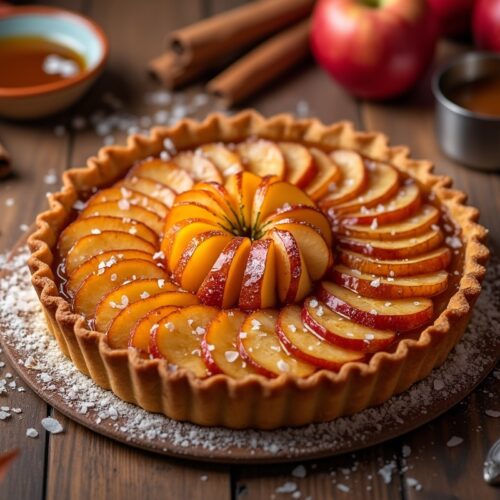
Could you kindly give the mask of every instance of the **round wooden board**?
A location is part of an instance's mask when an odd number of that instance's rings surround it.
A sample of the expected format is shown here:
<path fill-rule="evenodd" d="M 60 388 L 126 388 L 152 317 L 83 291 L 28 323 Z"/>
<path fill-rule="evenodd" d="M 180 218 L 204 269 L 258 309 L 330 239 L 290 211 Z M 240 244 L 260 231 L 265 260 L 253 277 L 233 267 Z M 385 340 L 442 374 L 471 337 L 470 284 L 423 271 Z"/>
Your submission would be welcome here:
<path fill-rule="evenodd" d="M 441 415 L 468 395 L 488 374 L 496 364 L 500 347 L 498 317 L 487 317 L 492 305 L 498 301 L 498 289 L 494 288 L 500 274 L 500 266 L 496 263 L 494 275 L 489 278 L 491 285 L 485 291 L 481 300 L 486 304 L 482 310 L 478 311 L 469 328 L 462 341 L 463 350 L 481 354 L 481 365 L 471 371 L 467 365 L 459 372 L 452 353 L 442 367 L 435 370 L 425 379 L 412 387 L 413 397 L 406 393 L 396 396 L 378 408 L 365 410 L 356 416 L 343 418 L 327 424 L 312 424 L 308 427 L 270 431 L 233 431 L 226 429 L 203 428 L 189 423 L 180 423 L 160 416 L 165 432 L 161 440 L 135 436 L 127 430 L 123 430 L 120 419 L 99 421 L 94 412 L 81 413 L 60 395 L 63 385 L 72 383 L 63 379 L 54 381 L 50 391 L 40 379 L 38 371 L 25 367 L 22 361 L 28 354 L 17 351 L 0 321 L 1 338 L 4 351 L 21 378 L 43 400 L 69 418 L 98 433 L 120 442 L 157 453 L 180 458 L 223 463 L 270 463 L 302 461 L 351 452 L 377 444 L 402 435 Z M 415 397 L 418 391 L 427 394 L 436 388 L 436 380 L 446 380 L 453 387 L 455 379 L 449 377 L 453 373 L 459 388 L 456 392 L 421 398 Z M 344 431 L 336 437 L 335 424 L 343 428 L 355 421 L 354 431 L 346 436 Z M 179 435 L 191 436 L 193 432 L 198 437 L 197 441 L 180 442 Z M 102 391 L 102 398 L 117 398 L 111 393 L 95 386 L 95 390 Z M 139 408 L 129 405 L 132 412 L 148 414 Z M 266 442 L 272 443 L 277 442 L 281 446 L 266 446 Z M 205 442 L 212 443 L 211 447 L 199 443 Z M 47 331 L 50 342 L 56 343 Z"/>

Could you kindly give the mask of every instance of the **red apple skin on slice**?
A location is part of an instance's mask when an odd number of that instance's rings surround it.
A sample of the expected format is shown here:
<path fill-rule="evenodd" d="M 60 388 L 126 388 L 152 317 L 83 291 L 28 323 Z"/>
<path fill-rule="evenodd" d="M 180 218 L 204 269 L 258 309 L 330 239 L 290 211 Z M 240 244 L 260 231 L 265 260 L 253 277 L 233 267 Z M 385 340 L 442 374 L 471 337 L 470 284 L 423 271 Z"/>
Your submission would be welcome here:
<path fill-rule="evenodd" d="M 396 339 L 396 333 L 389 330 L 378 330 L 364 326 L 344 317 L 329 309 L 326 305 L 315 298 L 311 297 L 306 300 L 301 312 L 301 318 L 305 325 L 326 341 L 335 345 L 348 349 L 361 352 L 372 353 L 377 352 L 389 346 Z"/>
<path fill-rule="evenodd" d="M 362 352 L 346 349 L 326 342 L 306 328 L 301 318 L 301 310 L 300 306 L 290 305 L 282 309 L 279 315 L 276 329 L 279 339 L 288 352 L 294 356 L 318 367 L 334 371 L 338 371 L 345 363 L 363 361 L 365 357 Z"/>
<path fill-rule="evenodd" d="M 330 282 L 322 282 L 319 287 L 318 298 L 322 301 L 332 310 L 351 319 L 356 322 L 368 327 L 382 330 L 387 329 L 403 332 L 413 330 L 422 326 L 430 321 L 433 315 L 433 301 L 427 298 L 403 299 L 397 299 L 390 302 L 378 299 L 364 298 L 349 290 Z"/>
<path fill-rule="evenodd" d="M 284 374 L 288 374 L 303 377 L 310 375 L 316 370 L 315 366 L 309 363 L 303 361 L 287 353 L 281 344 L 278 336 L 276 332 L 276 325 L 278 317 L 277 311 L 271 310 L 261 310 L 253 313 L 247 317 L 241 328 L 239 339 L 239 350 L 241 357 L 255 369 L 259 373 L 269 378 L 277 377 Z"/>
<path fill-rule="evenodd" d="M 318 169 L 311 154 L 306 147 L 298 143 L 292 142 L 280 142 L 278 145 L 285 159 L 286 167 L 286 181 L 300 188 L 304 188 L 315 176 Z"/>
<path fill-rule="evenodd" d="M 213 265 L 210 271 L 206 276 L 197 293 L 197 294 L 203 304 L 221 308 L 227 308 L 235 305 L 238 303 L 243 277 L 243 273 L 250 251 L 251 242 L 249 238 L 239 237 L 235 237 L 226 245 Z"/>
<path fill-rule="evenodd" d="M 447 247 L 441 247 L 430 252 L 416 256 L 417 257 L 401 260 L 382 260 L 373 258 L 354 252 L 343 250 L 340 251 L 339 256 L 341 262 L 348 267 L 367 273 L 374 274 L 380 276 L 390 276 L 397 277 L 424 274 L 439 271 L 447 268 L 451 261 L 451 250 Z"/>
<path fill-rule="evenodd" d="M 345 266 L 339 265 L 332 268 L 331 277 L 334 282 L 366 297 L 384 299 L 392 299 L 416 297 L 431 297 L 439 294 L 445 291 L 448 287 L 448 273 L 445 271 L 439 271 L 435 273 L 405 277 L 396 278 L 390 277 L 377 277 L 372 274 L 363 274 L 358 271 L 350 269 Z"/>

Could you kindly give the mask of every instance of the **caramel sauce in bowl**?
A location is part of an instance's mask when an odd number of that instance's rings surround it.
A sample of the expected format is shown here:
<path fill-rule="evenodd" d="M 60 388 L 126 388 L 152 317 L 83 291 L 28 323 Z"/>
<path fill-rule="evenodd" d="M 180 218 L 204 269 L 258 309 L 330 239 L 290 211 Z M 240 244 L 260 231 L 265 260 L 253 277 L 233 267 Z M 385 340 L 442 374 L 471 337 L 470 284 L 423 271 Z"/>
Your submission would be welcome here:
<path fill-rule="evenodd" d="M 439 143 L 444 153 L 451 158 L 470 167 L 491 171 L 500 169 L 500 155 L 498 146 L 500 142 L 500 54 L 473 52 L 462 55 L 444 67 L 438 70 L 433 79 L 433 92 L 436 99 L 436 126 Z"/>
<path fill-rule="evenodd" d="M 108 42 L 102 30 L 92 21 L 78 14 L 58 8 L 34 6 L 14 7 L 7 6 L 0 9 L 0 115 L 11 118 L 24 119 L 40 118 L 61 111 L 72 104 L 83 95 L 102 72 L 108 53 Z"/>

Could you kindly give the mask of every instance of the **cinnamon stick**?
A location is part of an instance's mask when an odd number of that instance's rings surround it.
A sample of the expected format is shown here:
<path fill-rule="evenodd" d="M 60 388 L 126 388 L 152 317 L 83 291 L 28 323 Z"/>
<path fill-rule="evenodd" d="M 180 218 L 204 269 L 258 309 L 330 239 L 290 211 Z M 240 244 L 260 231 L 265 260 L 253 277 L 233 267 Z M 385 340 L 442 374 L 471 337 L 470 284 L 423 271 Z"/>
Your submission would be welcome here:
<path fill-rule="evenodd" d="M 11 161 L 10 156 L 6 148 L 0 143 L 0 179 L 6 177 L 12 173 L 11 168 Z"/>
<path fill-rule="evenodd" d="M 184 66 L 201 64 L 208 67 L 225 55 L 239 51 L 309 15 L 314 5 L 314 0 L 258 0 L 258 1 L 236 8 L 183 28 L 172 32 L 168 38 L 170 48 L 179 55 L 181 61 Z"/>
<path fill-rule="evenodd" d="M 158 57 L 150 61 L 148 68 L 149 72 L 161 83 L 168 88 L 172 89 L 190 82 L 202 74 L 207 69 L 205 65 L 183 65 L 178 55 L 170 49 Z"/>
<path fill-rule="evenodd" d="M 307 19 L 265 41 L 246 55 L 233 64 L 207 84 L 208 92 L 223 99 L 228 106 L 241 101 L 255 92 L 309 55 L 309 42 L 310 20 Z"/>

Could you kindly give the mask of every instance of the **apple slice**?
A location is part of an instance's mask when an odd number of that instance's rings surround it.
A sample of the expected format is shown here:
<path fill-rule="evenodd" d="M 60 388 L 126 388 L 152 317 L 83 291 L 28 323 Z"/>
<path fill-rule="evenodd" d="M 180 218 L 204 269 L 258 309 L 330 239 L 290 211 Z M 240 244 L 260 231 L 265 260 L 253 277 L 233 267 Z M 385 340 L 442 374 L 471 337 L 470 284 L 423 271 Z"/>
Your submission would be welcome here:
<path fill-rule="evenodd" d="M 266 219 L 266 217 L 277 209 L 290 206 L 289 201 L 293 200 L 294 203 L 313 207 L 315 206 L 314 202 L 302 190 L 295 186 L 284 181 L 276 181 L 269 177 L 262 180 L 255 193 L 253 201 L 252 216 L 252 226 L 256 226 Z"/>
<path fill-rule="evenodd" d="M 164 161 L 157 158 L 153 158 L 144 161 L 133 167 L 127 176 L 128 178 L 139 177 L 147 178 L 161 183 L 171 188 L 177 193 L 181 193 L 192 188 L 194 183 L 192 178 L 189 173 L 179 167 L 171 161 Z"/>
<path fill-rule="evenodd" d="M 431 230 L 415 237 L 408 238 L 390 241 L 378 240 L 368 240 L 352 238 L 349 239 L 345 238 L 340 239 L 338 243 L 342 247 L 362 254 L 382 259 L 400 259 L 412 257 L 432 250 L 439 246 L 443 240 L 443 234 L 439 229 Z"/>
<path fill-rule="evenodd" d="M 276 292 L 275 288 L 276 270 L 274 243 L 269 239 L 260 239 L 252 242 L 243 277 L 239 301 L 239 308 L 246 310 L 274 307 L 276 301 Z"/>
<path fill-rule="evenodd" d="M 241 327 L 246 318 L 245 314 L 238 310 L 230 310 L 226 311 L 221 311 L 211 323 L 202 341 L 202 350 L 204 357 L 205 363 L 212 374 L 223 373 L 236 379 L 239 379 L 249 375 L 257 373 L 254 368 L 243 359 L 241 357 L 238 350 L 238 338 Z"/>
<path fill-rule="evenodd" d="M 277 334 L 283 345 L 289 353 L 306 362 L 321 368 L 337 371 L 346 363 L 363 361 L 365 357 L 363 353 L 355 350 L 349 350 L 327 342 L 310 331 L 304 324 L 301 318 L 301 310 L 300 306 L 290 305 L 281 310 L 277 323 Z"/>
<path fill-rule="evenodd" d="M 165 218 L 168 213 L 168 209 L 166 205 L 159 201 L 146 195 L 129 188 L 122 186 L 120 187 L 113 187 L 105 189 L 99 191 L 90 198 L 87 203 L 87 206 L 107 202 L 124 200 L 133 205 L 137 205 L 147 209 L 157 214 L 162 218 Z"/>
<path fill-rule="evenodd" d="M 87 277 L 76 293 L 73 299 L 73 307 L 74 311 L 89 319 L 95 316 L 96 308 L 102 297 L 125 282 L 139 279 L 150 278 L 163 279 L 168 281 L 168 275 L 160 268 L 155 264 L 147 260 L 133 259 L 120 261 L 110 267 L 104 269 L 104 272 Z"/>
<path fill-rule="evenodd" d="M 66 255 L 74 244 L 81 238 L 91 234 L 99 234 L 104 231 L 118 231 L 136 235 L 156 246 L 158 245 L 158 236 L 154 231 L 142 223 L 134 220 L 125 221 L 121 218 L 109 216 L 95 216 L 82 219 L 77 219 L 64 229 L 59 238 L 58 243 L 58 253 L 62 256 Z"/>
<path fill-rule="evenodd" d="M 319 200 L 330 192 L 341 179 L 341 172 L 337 165 L 333 162 L 327 154 L 316 148 L 308 148 L 313 158 L 317 171 L 316 175 L 305 188 L 306 193 L 314 200 Z"/>
<path fill-rule="evenodd" d="M 148 178 L 136 176 L 132 176 L 117 183 L 114 186 L 119 188 L 124 187 L 144 194 L 163 203 L 166 207 L 171 207 L 175 201 L 176 192 L 168 186 L 160 182 Z"/>
<path fill-rule="evenodd" d="M 179 306 L 183 307 L 195 305 L 199 303 L 198 299 L 193 295 L 186 292 L 171 291 L 161 293 L 135 302 L 125 307 L 113 320 L 106 333 L 107 341 L 110 347 L 115 348 L 126 348 L 129 344 L 131 332 L 136 323 L 154 309 L 164 306 Z"/>
<path fill-rule="evenodd" d="M 304 258 L 309 275 L 312 280 L 316 281 L 323 277 L 333 262 L 332 252 L 318 229 L 307 222 L 288 219 L 283 219 L 270 227 L 269 230 L 273 228 L 290 232 L 296 241 Z"/>
<path fill-rule="evenodd" d="M 174 279 L 183 289 L 194 292 L 197 292 L 204 279 L 223 250 L 226 245 L 231 241 L 232 236 L 225 232 L 212 230 L 197 234 L 185 248 L 178 262 L 172 272 Z"/>
<path fill-rule="evenodd" d="M 200 287 L 197 294 L 200 299 L 204 304 L 222 308 L 227 308 L 236 305 L 238 302 L 245 268 L 248 258 L 250 252 L 251 242 L 249 238 L 241 237 L 235 237 L 227 244 L 219 255 Z"/>
<path fill-rule="evenodd" d="M 172 312 L 179 310 L 174 306 L 163 306 L 152 310 L 139 320 L 136 323 L 132 328 L 129 339 L 128 347 L 132 347 L 144 353 L 149 354 L 152 334 L 159 326 L 160 320 Z"/>
<path fill-rule="evenodd" d="M 140 206 L 131 204 L 126 200 L 121 200 L 119 201 L 115 201 L 98 203 L 88 206 L 82 210 L 79 217 L 84 218 L 96 216 L 112 216 L 124 219 L 127 221 L 134 220 L 141 222 L 155 231 L 159 235 L 162 231 L 164 223 L 162 218 L 154 212 Z"/>
<path fill-rule="evenodd" d="M 153 255 L 156 251 L 157 247 L 145 240 L 135 235 L 118 231 L 104 231 L 99 234 L 90 234 L 79 239 L 72 247 L 65 259 L 65 264 L 66 274 L 69 276 L 84 262 L 94 256 L 109 251 L 138 250 Z"/>
<path fill-rule="evenodd" d="M 158 328 L 153 331 L 151 341 L 151 353 L 158 358 L 164 358 L 172 365 L 171 369 L 182 368 L 191 371 L 196 377 L 203 378 L 210 374 L 204 362 L 201 349 L 201 342 L 212 321 L 216 318 L 219 312 L 216 308 L 201 305 L 187 307 L 178 311 L 173 312 L 160 320 Z"/>
<path fill-rule="evenodd" d="M 316 370 L 316 366 L 298 359 L 294 356 L 288 354 L 281 344 L 278 336 L 276 332 L 276 327 L 278 316 L 277 311 L 269 310 L 266 311 L 262 310 L 250 314 L 246 319 L 241 328 L 238 346 L 241 357 L 247 362 L 259 373 L 267 377 L 273 378 L 284 374 L 288 374 L 303 377 L 310 375 Z"/>
<path fill-rule="evenodd" d="M 277 145 L 273 142 L 263 139 L 257 139 L 238 143 L 236 149 L 244 166 L 251 172 L 261 177 L 270 176 L 277 176 L 282 180 L 285 176 L 285 162 L 283 154 Z"/>
<path fill-rule="evenodd" d="M 364 274 L 354 268 L 354 270 L 342 265 L 338 265 L 333 268 L 331 275 L 334 282 L 366 297 L 385 299 L 420 297 L 431 297 L 439 294 L 446 290 L 448 286 L 448 273 L 445 271 L 438 271 L 434 273 L 424 274 L 414 276 L 394 278 L 392 277 L 382 277 L 371 274 Z"/>
<path fill-rule="evenodd" d="M 284 157 L 286 166 L 286 181 L 300 188 L 303 188 L 310 183 L 317 173 L 318 169 L 309 150 L 301 144 L 293 142 L 280 142 L 278 145 Z"/>
<path fill-rule="evenodd" d="M 398 222 L 408 218 L 420 207 L 422 200 L 419 186 L 413 182 L 413 184 L 403 186 L 394 197 L 385 203 L 373 208 L 364 210 L 360 212 L 350 213 L 341 217 L 342 223 L 346 225 L 356 224 L 367 225 L 375 223 L 380 225 Z"/>
<path fill-rule="evenodd" d="M 108 251 L 90 258 L 77 267 L 69 277 L 65 285 L 65 289 L 69 296 L 73 296 L 86 278 L 91 275 L 99 272 L 103 272 L 105 268 L 110 267 L 119 261 L 127 259 L 135 259 L 148 260 L 153 263 L 155 262 L 151 254 L 135 250 L 126 250 L 116 251 Z"/>
<path fill-rule="evenodd" d="M 190 244 L 194 237 L 201 233 L 209 231 L 218 231 L 222 230 L 219 226 L 208 220 L 204 219 L 184 219 L 171 226 L 166 232 L 161 245 L 161 249 L 166 258 L 168 270 L 175 269 L 188 245 Z"/>
<path fill-rule="evenodd" d="M 254 195 L 262 179 L 258 176 L 249 172 L 241 172 L 231 176 L 226 180 L 225 188 L 232 198 L 239 211 L 240 217 L 244 222 L 242 227 L 245 231 L 251 227 L 252 219 L 252 211 Z"/>
<path fill-rule="evenodd" d="M 415 257 L 402 260 L 382 260 L 368 257 L 358 253 L 345 250 L 341 250 L 339 256 L 342 263 L 351 268 L 357 269 L 361 272 L 373 274 L 380 276 L 389 276 L 396 277 L 430 273 L 445 269 L 447 268 L 451 260 L 451 252 L 449 248 L 445 247 L 441 247 L 432 251 Z"/>
<path fill-rule="evenodd" d="M 369 164 L 373 166 L 368 169 L 369 175 L 368 187 L 366 191 L 349 201 L 332 206 L 328 210 L 328 214 L 334 219 L 338 218 L 340 215 L 370 208 L 382 203 L 394 196 L 399 188 L 399 175 L 397 171 L 393 166 L 378 162 Z"/>
<path fill-rule="evenodd" d="M 378 219 L 369 226 L 359 224 L 349 225 L 340 224 L 337 228 L 338 232 L 346 236 L 352 236 L 356 238 L 361 238 L 373 240 L 395 240 L 417 236 L 429 230 L 432 226 L 438 222 L 440 217 L 439 210 L 431 205 L 424 205 L 421 209 L 408 219 L 393 224 L 379 225 Z"/>
<path fill-rule="evenodd" d="M 320 205 L 325 208 L 347 202 L 355 198 L 364 191 L 368 183 L 369 176 L 362 157 L 359 153 L 348 150 L 334 150 L 329 156 L 339 168 L 342 176 L 338 182 L 321 201 Z"/>
<path fill-rule="evenodd" d="M 279 300 L 283 303 L 292 303 L 300 301 L 310 292 L 312 285 L 303 256 L 295 239 L 291 232 L 275 229 L 266 235 L 274 241 L 274 247 L 276 251 L 276 263 L 278 291 Z"/>
<path fill-rule="evenodd" d="M 194 153 L 191 151 L 183 151 L 173 157 L 172 161 L 182 169 L 189 173 L 192 179 L 196 181 L 212 181 L 222 183 L 223 179 L 219 171 L 213 163 L 203 155 Z"/>
<path fill-rule="evenodd" d="M 301 313 L 301 318 L 306 325 L 319 336 L 328 342 L 335 345 L 356 351 L 371 353 L 379 351 L 387 347 L 393 342 L 396 337 L 396 332 L 388 330 L 380 330 L 368 327 L 358 323 L 338 314 L 330 309 L 323 303 L 315 298 L 308 298 L 305 303 Z"/>
<path fill-rule="evenodd" d="M 408 331 L 418 328 L 431 320 L 433 313 L 433 301 L 427 298 L 395 299 L 390 301 L 363 297 L 345 288 L 330 282 L 322 282 L 319 288 L 318 297 L 332 310 L 350 318 L 354 321 L 368 327 L 380 329 L 389 329 L 399 331 Z"/>
<path fill-rule="evenodd" d="M 332 243 L 332 232 L 329 220 L 326 217 L 320 210 L 314 207 L 294 204 L 294 205 L 283 206 L 277 209 L 268 216 L 263 222 L 260 230 L 265 230 L 267 225 L 285 219 L 292 219 L 306 222 L 318 228 L 329 247 Z"/>
<path fill-rule="evenodd" d="M 166 292 L 172 292 L 178 289 L 173 283 L 169 282 L 162 278 L 158 279 L 146 278 L 148 279 L 138 279 L 122 284 L 102 297 L 97 305 L 94 317 L 94 328 L 101 332 L 106 332 L 114 319 L 125 307 L 136 302 L 155 295 Z"/>
<path fill-rule="evenodd" d="M 200 151 L 202 155 L 213 163 L 220 171 L 224 178 L 228 177 L 244 170 L 240 160 L 239 156 L 222 143 L 210 143 L 200 146 L 196 152 Z"/>
<path fill-rule="evenodd" d="M 200 204 L 188 202 L 186 203 L 175 203 L 167 217 L 164 228 L 165 232 L 178 223 L 188 219 L 202 219 L 213 223 L 222 228 L 225 221 L 220 218 L 217 214 L 208 208 Z"/>
<path fill-rule="evenodd" d="M 217 202 L 225 211 L 225 212 L 233 214 L 234 219 L 238 219 L 239 215 L 238 206 L 232 198 L 226 189 L 223 185 L 215 182 L 199 182 L 192 188 L 195 190 L 207 191 L 212 194 L 215 198 Z"/>

